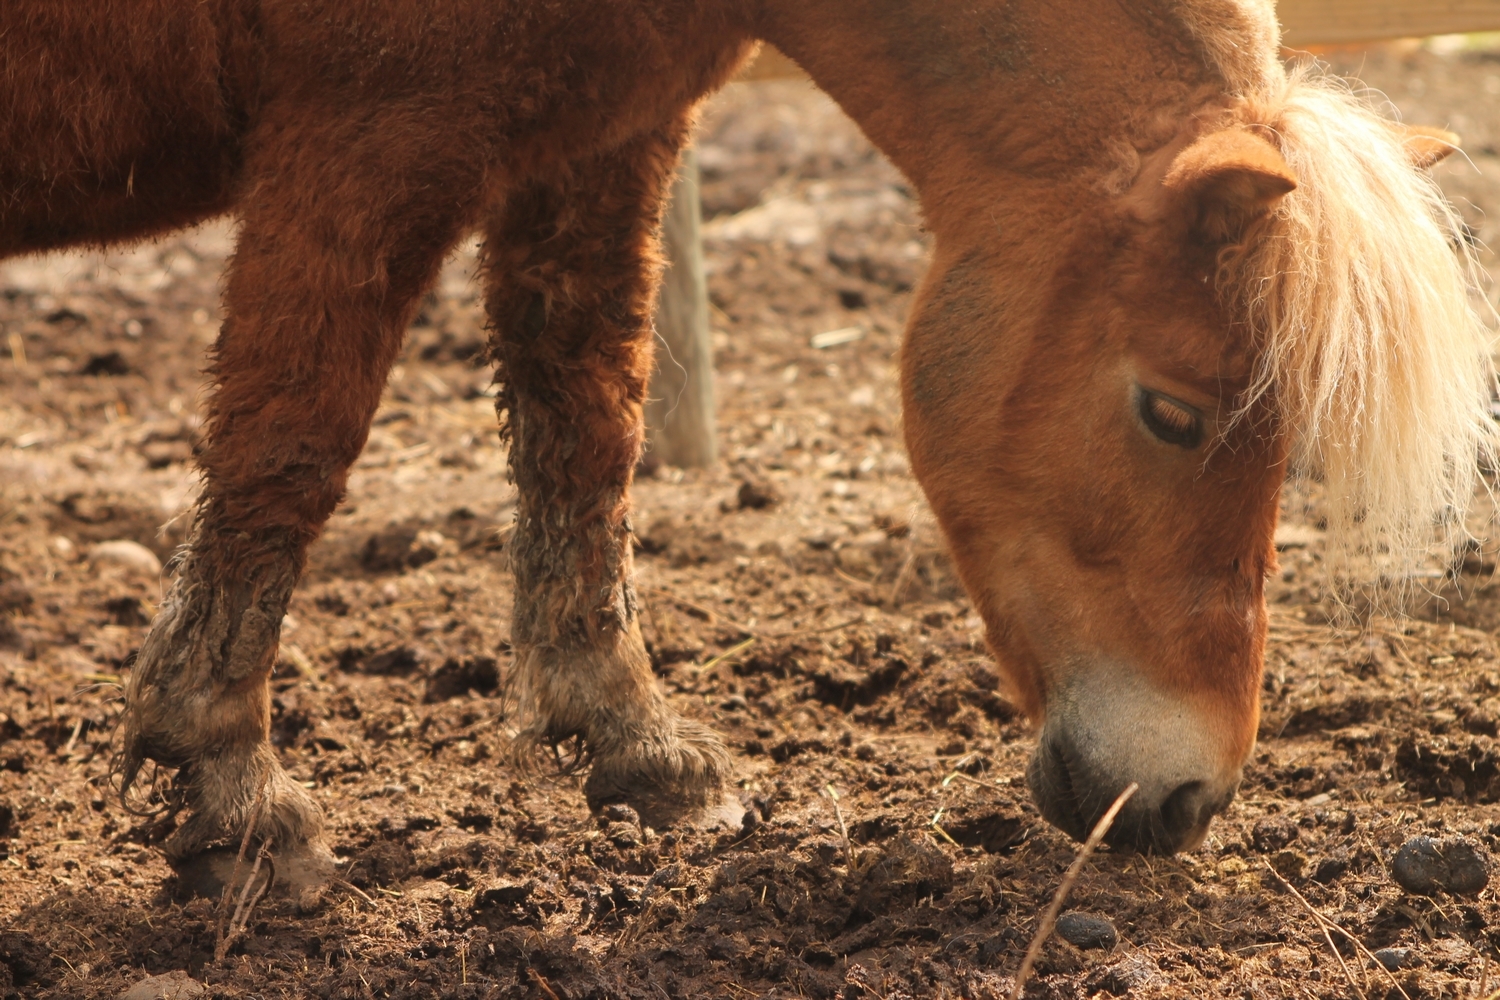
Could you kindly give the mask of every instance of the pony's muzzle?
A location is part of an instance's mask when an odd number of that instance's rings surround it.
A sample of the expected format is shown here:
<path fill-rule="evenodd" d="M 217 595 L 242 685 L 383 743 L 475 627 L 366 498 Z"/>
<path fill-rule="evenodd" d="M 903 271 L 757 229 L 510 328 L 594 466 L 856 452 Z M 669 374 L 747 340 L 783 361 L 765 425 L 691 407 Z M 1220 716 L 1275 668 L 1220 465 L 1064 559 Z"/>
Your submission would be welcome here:
<path fill-rule="evenodd" d="M 1104 701 L 1090 695 L 1103 695 L 1098 685 L 1074 686 L 1050 708 L 1026 777 L 1034 798 L 1045 819 L 1076 839 L 1085 839 L 1119 794 L 1133 782 L 1140 786 L 1118 815 L 1104 839 L 1114 847 L 1148 853 L 1168 854 L 1196 848 L 1206 836 L 1211 820 L 1231 803 L 1239 783 L 1241 759 L 1225 760 L 1215 745 L 1219 743 L 1197 713 L 1177 707 L 1155 691 L 1114 689 Z"/>

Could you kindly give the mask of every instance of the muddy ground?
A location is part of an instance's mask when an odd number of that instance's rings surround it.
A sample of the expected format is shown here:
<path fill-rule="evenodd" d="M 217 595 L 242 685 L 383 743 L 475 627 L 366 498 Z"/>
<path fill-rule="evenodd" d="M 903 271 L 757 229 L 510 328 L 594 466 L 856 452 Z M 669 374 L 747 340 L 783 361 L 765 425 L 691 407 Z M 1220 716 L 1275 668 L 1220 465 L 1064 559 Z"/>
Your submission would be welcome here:
<path fill-rule="evenodd" d="M 0 996 L 111 997 L 147 975 L 184 970 L 219 995 L 250 997 L 1003 997 L 1039 916 L 1076 847 L 1039 820 L 1022 782 L 1029 730 L 997 693 L 997 676 L 905 461 L 899 435 L 893 354 L 927 245 L 909 189 L 823 96 L 795 82 L 734 86 L 715 102 L 702 143 L 724 462 L 709 472 L 660 469 L 639 485 L 640 578 L 654 663 L 676 707 L 726 733 L 757 821 L 733 835 L 643 830 L 625 810 L 591 819 L 575 781 L 503 766 L 505 720 L 496 685 L 509 660 L 504 535 L 514 507 L 485 373 L 471 362 L 484 337 L 479 305 L 461 256 L 419 317 L 350 488 L 293 602 L 275 680 L 274 738 L 284 764 L 327 808 L 344 876 L 317 905 L 265 900 L 225 960 L 214 962 L 216 903 L 181 898 L 156 846 L 167 830 L 121 808 L 108 774 L 122 675 L 162 592 L 153 568 L 93 556 L 96 543 L 127 538 L 168 556 L 193 493 L 203 351 L 217 333 L 217 278 L 231 243 L 223 226 L 127 253 L 13 262 L 0 271 Z M 1331 997 L 1400 995 L 1338 931 L 1335 955 L 1309 906 L 1370 948 L 1409 947 L 1411 964 L 1394 975 L 1410 998 L 1472 996 L 1500 984 L 1500 909 L 1491 890 L 1475 898 L 1408 896 L 1387 874 L 1393 851 L 1415 833 L 1455 832 L 1500 850 L 1500 611 L 1489 548 L 1470 554 L 1463 579 L 1408 620 L 1343 632 L 1329 625 L 1315 499 L 1291 492 L 1275 581 L 1262 736 L 1239 797 L 1200 851 L 1170 860 L 1100 852 L 1085 868 L 1069 907 L 1113 920 L 1119 944 L 1085 952 L 1055 939 L 1046 947 L 1028 996 Z M 1336 56 L 1390 94 L 1411 121 L 1456 127 L 1473 159 L 1441 169 L 1479 239 L 1500 244 L 1500 56 L 1433 46 Z M 811 336 L 853 326 L 860 339 L 818 351 Z"/>

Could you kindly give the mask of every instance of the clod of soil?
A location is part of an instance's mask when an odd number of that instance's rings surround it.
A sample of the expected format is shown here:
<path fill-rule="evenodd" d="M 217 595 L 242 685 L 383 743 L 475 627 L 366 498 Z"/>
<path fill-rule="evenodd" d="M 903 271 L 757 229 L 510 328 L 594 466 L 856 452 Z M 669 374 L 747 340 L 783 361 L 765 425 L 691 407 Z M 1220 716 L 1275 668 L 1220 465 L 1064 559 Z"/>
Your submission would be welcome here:
<path fill-rule="evenodd" d="M 1096 915 L 1074 911 L 1061 914 L 1056 923 L 1056 931 L 1059 937 L 1081 949 L 1112 949 L 1118 942 L 1118 933 L 1112 922 L 1105 918 Z"/>
<path fill-rule="evenodd" d="M 160 975 L 147 977 L 119 994 L 117 1000 L 183 1000 L 206 993 L 207 989 L 204 985 L 189 977 L 187 973 L 182 971 L 175 971 Z"/>
<path fill-rule="evenodd" d="M 1374 958 L 1388 971 L 1397 971 L 1407 967 L 1413 963 L 1414 954 L 1411 948 L 1390 947 L 1377 950 L 1373 954 Z"/>
<path fill-rule="evenodd" d="M 1149 958 L 1133 954 L 1114 965 L 1101 970 L 1088 978 L 1085 985 L 1086 995 L 1104 991 L 1115 996 L 1121 996 L 1160 982 L 1164 978 L 1158 966 Z"/>
<path fill-rule="evenodd" d="M 740 509 L 763 510 L 774 506 L 782 500 L 782 494 L 770 483 L 765 481 L 747 480 L 741 483 L 737 493 L 737 502 Z"/>
<path fill-rule="evenodd" d="M 1392 864 L 1392 874 L 1396 881 L 1409 892 L 1420 895 L 1431 895 L 1441 890 L 1460 895 L 1476 895 L 1487 885 L 1489 878 L 1489 859 L 1482 847 L 1463 837 L 1435 839 L 1419 835 L 1408 840 L 1398 852 Z"/>

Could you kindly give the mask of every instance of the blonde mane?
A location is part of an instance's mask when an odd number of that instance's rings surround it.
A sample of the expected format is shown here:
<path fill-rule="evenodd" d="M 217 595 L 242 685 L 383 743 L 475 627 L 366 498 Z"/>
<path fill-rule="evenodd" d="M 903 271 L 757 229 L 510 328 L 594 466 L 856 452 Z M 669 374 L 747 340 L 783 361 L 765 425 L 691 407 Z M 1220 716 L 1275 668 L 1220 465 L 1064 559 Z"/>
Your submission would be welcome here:
<path fill-rule="evenodd" d="M 1410 165 L 1399 126 L 1343 81 L 1307 64 L 1288 73 L 1281 62 L 1274 6 L 1265 0 L 1177 0 L 1176 12 L 1238 103 L 1233 124 L 1256 129 L 1276 143 L 1299 182 L 1268 221 L 1221 262 L 1220 287 L 1260 339 L 1261 365 L 1241 412 L 1266 399 L 1295 438 L 1293 468 L 1321 478 L 1329 544 L 1325 554 L 1335 573 L 1399 604 L 1411 579 L 1439 546 L 1445 556 L 1466 536 L 1465 519 L 1485 468 L 1494 466 L 1500 442 L 1490 408 L 1495 382 L 1486 317 L 1494 314 L 1478 290 L 1483 275 L 1456 213 L 1429 174 Z"/>
<path fill-rule="evenodd" d="M 1437 542 L 1448 552 L 1466 535 L 1464 521 L 1485 467 L 1492 467 L 1499 449 L 1490 407 L 1495 380 L 1490 358 L 1492 336 L 1480 314 L 1480 270 L 1457 215 L 1429 174 L 1412 166 L 1399 129 L 1344 83 L 1309 67 L 1276 77 L 1263 91 L 1246 95 L 1238 118 L 1272 136 L 1300 183 L 1248 243 L 1225 256 L 1220 286 L 1247 313 L 1262 350 L 1259 372 L 1244 405 L 1268 398 L 1295 437 L 1293 466 L 1322 476 L 1331 568 L 1397 598 Z"/>

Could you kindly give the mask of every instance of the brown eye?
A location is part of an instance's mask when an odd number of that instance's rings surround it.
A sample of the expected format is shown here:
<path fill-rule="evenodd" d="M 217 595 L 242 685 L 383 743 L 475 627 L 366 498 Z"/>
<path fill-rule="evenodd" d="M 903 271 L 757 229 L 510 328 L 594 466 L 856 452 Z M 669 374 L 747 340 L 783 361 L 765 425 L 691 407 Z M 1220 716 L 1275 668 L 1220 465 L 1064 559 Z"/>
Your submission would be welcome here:
<path fill-rule="evenodd" d="M 1202 437 L 1202 418 L 1196 410 L 1186 404 L 1149 390 L 1141 389 L 1139 396 L 1139 411 L 1141 419 L 1151 433 L 1164 442 L 1189 449 L 1197 447 Z"/>

